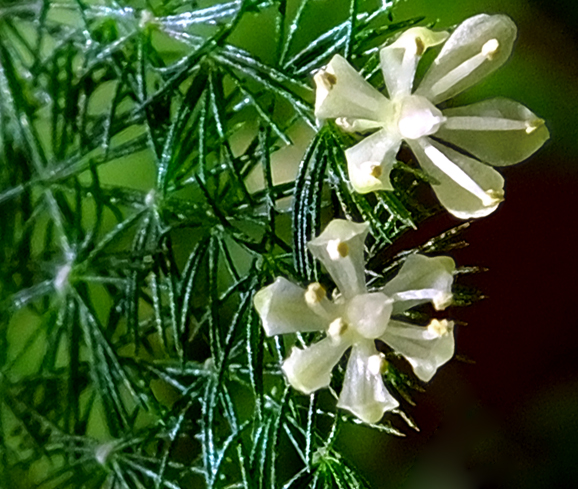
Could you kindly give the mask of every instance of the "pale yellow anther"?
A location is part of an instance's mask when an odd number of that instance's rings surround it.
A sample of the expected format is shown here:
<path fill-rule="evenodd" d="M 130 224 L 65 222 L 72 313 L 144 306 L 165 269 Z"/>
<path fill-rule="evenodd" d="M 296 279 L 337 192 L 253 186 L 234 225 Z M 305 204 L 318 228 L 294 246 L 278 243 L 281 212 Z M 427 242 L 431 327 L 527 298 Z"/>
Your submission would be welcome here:
<path fill-rule="evenodd" d="M 441 321 L 437 319 L 433 319 L 427 327 L 429 331 L 439 337 L 445 336 L 450 332 L 453 327 L 453 321 L 447 321 L 446 319 L 442 319 Z"/>
<path fill-rule="evenodd" d="M 542 119 L 534 119 L 534 120 L 526 122 L 526 126 L 525 131 L 528 134 L 530 134 L 543 125 L 545 121 Z"/>
<path fill-rule="evenodd" d="M 386 368 L 387 364 L 384 354 L 380 352 L 379 354 L 373 355 L 368 358 L 368 362 L 367 366 L 369 371 L 372 375 L 381 375 L 385 373 Z"/>
<path fill-rule="evenodd" d="M 504 201 L 504 192 L 502 189 L 498 190 L 493 190 L 491 189 L 486 191 L 486 194 L 488 198 L 484 203 L 483 201 L 484 205 L 490 206 L 495 205 L 503 201 Z"/>
<path fill-rule="evenodd" d="M 441 293 L 443 294 L 438 294 L 438 296 L 433 299 L 433 304 L 435 309 L 439 311 L 446 309 L 449 305 L 451 305 L 453 297 L 451 293 Z"/>
<path fill-rule="evenodd" d="M 348 132 L 352 132 L 354 130 L 354 126 L 353 122 L 349 119 L 344 117 L 339 117 L 335 119 L 335 123 L 344 130 Z"/>
<path fill-rule="evenodd" d="M 491 60 L 495 55 L 499 48 L 499 44 L 498 40 L 494 38 L 488 41 L 482 46 L 481 53 L 483 56 Z"/>
<path fill-rule="evenodd" d="M 338 342 L 345 332 L 347 331 L 348 327 L 347 323 L 340 317 L 330 323 L 327 331 L 327 335 L 334 341 Z"/>
<path fill-rule="evenodd" d="M 336 261 L 349 255 L 349 249 L 348 244 L 339 240 L 330 240 L 327 244 L 327 251 L 329 256 L 331 260 Z"/>
<path fill-rule="evenodd" d="M 305 293 L 305 298 L 306 302 L 310 305 L 314 305 L 320 303 L 326 296 L 326 290 L 322 285 L 317 282 L 310 284 L 307 289 Z"/>

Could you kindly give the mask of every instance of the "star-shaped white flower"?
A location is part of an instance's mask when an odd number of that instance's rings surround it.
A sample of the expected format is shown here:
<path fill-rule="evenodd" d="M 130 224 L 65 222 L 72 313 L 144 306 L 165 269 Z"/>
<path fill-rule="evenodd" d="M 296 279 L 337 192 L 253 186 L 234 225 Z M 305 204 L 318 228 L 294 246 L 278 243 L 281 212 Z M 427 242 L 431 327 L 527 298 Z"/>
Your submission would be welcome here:
<path fill-rule="evenodd" d="M 382 378 L 385 362 L 384 356 L 376 349 L 375 340 L 381 340 L 407 359 L 419 380 L 429 381 L 439 367 L 451 359 L 454 352 L 453 322 L 433 320 L 427 328 L 391 319 L 392 314 L 399 314 L 417 305 L 431 301 L 437 310 L 442 310 L 450 304 L 452 298 L 451 289 L 455 264 L 451 258 L 410 255 L 396 276 L 380 290 L 368 293 L 365 281 L 364 242 L 369 226 L 337 219 L 330 222 L 322 234 L 308 244 L 310 252 L 322 262 L 337 286 L 340 293 L 334 301 L 329 300 L 323 287 L 317 282 L 304 289 L 281 277 L 257 293 L 254 302 L 268 336 L 300 332 L 323 331 L 326 337 L 304 349 L 294 347 L 282 368 L 290 384 L 305 394 L 329 386 L 332 370 L 346 351 L 351 350 L 338 407 L 349 410 L 365 422 L 372 423 L 379 421 L 385 412 L 398 406 L 398 401 L 387 391 Z"/>
<path fill-rule="evenodd" d="M 397 40 L 380 51 L 381 67 L 390 98 L 383 95 L 373 87 L 340 55 L 335 55 L 327 67 L 315 75 L 317 88 L 315 114 L 320 119 L 336 119 L 336 123 L 346 131 L 377 131 L 346 151 L 350 181 L 355 190 L 362 193 L 378 190 L 393 190 L 389 176 L 402 140 L 407 143 L 423 168 L 436 182 L 433 188 L 442 205 L 454 216 L 465 219 L 486 216 L 495 210 L 503 198 L 503 177 L 489 166 L 506 166 L 520 162 L 535 152 L 550 137 L 544 121 L 517 102 L 503 98 L 495 98 L 459 108 L 438 109 L 436 105 L 467 89 L 498 68 L 509 58 L 516 35 L 516 26 L 508 16 L 480 14 L 463 21 L 448 38 L 448 32 L 435 32 L 423 27 L 414 27 L 404 32 Z M 444 46 L 417 88 L 412 90 L 417 65 L 425 49 L 445 42 Z M 463 152 L 456 151 L 453 147 L 459 147 Z M 450 147 L 439 141 L 450 143 Z"/>

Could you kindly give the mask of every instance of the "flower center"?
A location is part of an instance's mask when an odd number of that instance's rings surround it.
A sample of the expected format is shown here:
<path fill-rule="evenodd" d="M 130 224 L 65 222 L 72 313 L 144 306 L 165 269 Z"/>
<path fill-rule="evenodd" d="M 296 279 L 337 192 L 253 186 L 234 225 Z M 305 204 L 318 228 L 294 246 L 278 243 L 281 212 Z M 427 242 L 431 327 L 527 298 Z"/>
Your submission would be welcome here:
<path fill-rule="evenodd" d="M 434 106 L 429 100 L 424 97 L 416 95 L 411 95 L 401 100 L 399 107 L 398 129 L 402 138 L 409 139 L 416 139 L 436 133 L 445 119 L 441 111 Z"/>
<path fill-rule="evenodd" d="M 360 294 L 352 298 L 345 306 L 345 319 L 355 332 L 361 336 L 368 339 L 374 339 L 380 337 L 386 330 L 392 312 L 393 304 L 393 300 L 381 292 Z"/>

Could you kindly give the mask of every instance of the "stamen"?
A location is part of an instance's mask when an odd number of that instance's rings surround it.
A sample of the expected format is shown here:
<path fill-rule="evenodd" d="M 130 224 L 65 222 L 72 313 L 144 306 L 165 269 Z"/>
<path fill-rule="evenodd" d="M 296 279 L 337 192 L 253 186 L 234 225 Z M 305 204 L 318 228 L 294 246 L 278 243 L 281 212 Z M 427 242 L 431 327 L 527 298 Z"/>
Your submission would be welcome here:
<path fill-rule="evenodd" d="M 421 38 L 416 36 L 415 41 L 415 55 L 420 56 L 424 53 L 425 49 L 425 44 Z"/>
<path fill-rule="evenodd" d="M 527 133 L 529 128 L 533 122 L 519 120 L 505 119 L 497 117 L 459 116 L 455 117 L 448 117 L 444 125 L 445 129 L 480 131 L 496 131 L 519 130 L 526 130 Z M 529 131 L 531 132 L 536 129 L 534 127 Z"/>
<path fill-rule="evenodd" d="M 493 38 L 488 41 L 482 46 L 481 53 L 485 57 L 490 60 L 494 59 L 495 55 L 496 54 L 498 50 L 500 45 L 497 39 Z"/>
<path fill-rule="evenodd" d="M 429 331 L 439 337 L 445 336 L 452 330 L 454 323 L 445 319 L 441 320 L 441 321 L 437 319 L 433 319 L 427 327 L 428 331 Z"/>
<path fill-rule="evenodd" d="M 381 165 L 375 164 L 374 163 L 371 167 L 370 171 L 370 175 L 375 178 L 379 178 L 382 174 L 382 170 Z"/>
<path fill-rule="evenodd" d="M 503 201 L 504 199 L 504 191 L 502 190 L 495 190 L 491 189 L 486 191 L 486 193 L 492 200 L 496 204 Z"/>
<path fill-rule="evenodd" d="M 327 244 L 326 248 L 329 256 L 331 260 L 336 261 L 349 255 L 349 249 L 347 243 L 341 241 L 337 239 L 338 240 L 330 240 Z"/>
<path fill-rule="evenodd" d="M 424 151 L 431 161 L 437 167 L 457 184 L 481 200 L 482 203 L 486 208 L 497 204 L 503 200 L 503 192 L 490 190 L 485 191 L 466 173 L 458 166 L 454 163 L 440 151 L 431 145 L 424 147 Z"/>
<path fill-rule="evenodd" d="M 325 70 L 321 70 L 313 77 L 317 83 L 322 84 L 324 88 L 328 91 L 332 89 L 337 82 L 337 78 L 335 74 L 330 73 Z"/>
<path fill-rule="evenodd" d="M 451 304 L 454 296 L 450 293 L 441 292 L 436 295 L 433 300 L 433 305 L 436 311 L 440 311 L 445 309 Z"/>
<path fill-rule="evenodd" d="M 372 129 L 378 128 L 383 126 L 383 124 L 379 122 L 370 120 L 362 119 L 356 119 L 345 117 L 339 117 L 335 119 L 335 123 L 345 131 L 348 132 L 365 132 Z"/>
<path fill-rule="evenodd" d="M 338 342 L 347 330 L 349 325 L 340 317 L 330 323 L 329 328 L 328 326 L 327 334 L 334 342 Z"/>
<path fill-rule="evenodd" d="M 545 121 L 542 119 L 533 119 L 535 120 L 526 122 L 526 126 L 525 131 L 528 134 L 530 134 L 543 125 Z"/>
<path fill-rule="evenodd" d="M 307 289 L 305 293 L 305 299 L 308 304 L 311 305 L 319 304 L 326 296 L 326 290 L 322 285 L 317 282 L 310 284 Z"/>
<path fill-rule="evenodd" d="M 365 174 L 377 179 L 381 177 L 383 170 L 380 163 L 371 161 L 367 161 L 361 165 L 361 171 Z"/>
<path fill-rule="evenodd" d="M 345 131 L 349 132 L 353 132 L 355 130 L 354 128 L 355 120 L 348 118 L 343 117 L 339 117 L 335 119 L 335 123 Z"/>
<path fill-rule="evenodd" d="M 373 375 L 380 375 L 384 374 L 387 366 L 387 362 L 384 354 L 380 352 L 379 354 L 373 355 L 368 358 L 368 362 L 367 364 L 369 372 Z"/>
<path fill-rule="evenodd" d="M 495 55 L 498 51 L 500 46 L 497 39 L 491 39 L 482 46 L 480 53 L 466 60 L 437 81 L 431 88 L 432 93 L 436 96 L 443 94 L 469 75 L 485 61 L 494 59 Z"/>

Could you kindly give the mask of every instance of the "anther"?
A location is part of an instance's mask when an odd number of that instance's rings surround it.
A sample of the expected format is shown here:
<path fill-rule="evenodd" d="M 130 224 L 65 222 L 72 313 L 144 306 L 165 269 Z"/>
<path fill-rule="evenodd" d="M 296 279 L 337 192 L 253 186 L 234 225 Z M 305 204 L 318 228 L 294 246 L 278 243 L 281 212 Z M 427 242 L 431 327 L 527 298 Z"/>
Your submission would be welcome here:
<path fill-rule="evenodd" d="M 444 292 L 437 295 L 433 300 L 433 304 L 435 309 L 439 311 L 446 309 L 449 305 L 451 305 L 453 298 L 453 294 Z"/>
<path fill-rule="evenodd" d="M 327 331 L 327 335 L 334 341 L 339 341 L 343 334 L 347 331 L 348 327 L 347 323 L 340 317 L 330 323 Z"/>
<path fill-rule="evenodd" d="M 345 131 L 349 132 L 353 132 L 355 130 L 355 126 L 353 121 L 351 119 L 343 117 L 339 117 L 335 119 L 335 123 Z"/>
<path fill-rule="evenodd" d="M 423 41 L 420 37 L 416 37 L 415 40 L 415 53 L 417 56 L 421 56 L 424 53 L 425 49 L 425 45 Z"/>
<path fill-rule="evenodd" d="M 496 190 L 491 189 L 486 191 L 486 195 L 488 196 L 488 203 L 484 205 L 494 205 L 504 201 L 504 192 L 502 189 Z"/>
<path fill-rule="evenodd" d="M 371 162 L 369 165 L 368 172 L 372 177 L 377 178 L 381 177 L 382 173 L 382 168 L 380 164 L 378 164 Z"/>
<path fill-rule="evenodd" d="M 499 44 L 498 40 L 494 38 L 488 41 L 483 45 L 481 50 L 481 54 L 490 60 L 492 60 L 497 52 L 499 48 Z"/>
<path fill-rule="evenodd" d="M 433 319 L 427 327 L 428 331 L 429 331 L 439 337 L 445 336 L 450 332 L 453 327 L 453 322 L 449 321 L 445 319 L 441 320 Z"/>
<path fill-rule="evenodd" d="M 331 260 L 336 261 L 349 255 L 349 248 L 347 243 L 341 241 L 337 239 L 338 240 L 330 240 L 327 244 L 326 248 L 329 256 Z"/>
<path fill-rule="evenodd" d="M 305 293 L 305 298 L 306 302 L 310 305 L 314 305 L 320 303 L 326 296 L 326 290 L 322 285 L 317 282 L 310 284 L 307 289 Z"/>
<path fill-rule="evenodd" d="M 544 124 L 544 120 L 542 119 L 534 119 L 534 120 L 526 122 L 526 126 L 525 131 L 528 134 L 530 134 Z"/>
<path fill-rule="evenodd" d="M 379 375 L 384 374 L 386 369 L 387 363 L 385 357 L 383 353 L 379 353 L 369 357 L 367 365 L 369 372 L 373 375 Z"/>
<path fill-rule="evenodd" d="M 315 77 L 316 81 L 318 81 L 324 85 L 324 86 L 327 90 L 331 90 L 333 87 L 337 82 L 337 78 L 335 75 L 324 70 L 321 70 Z"/>

